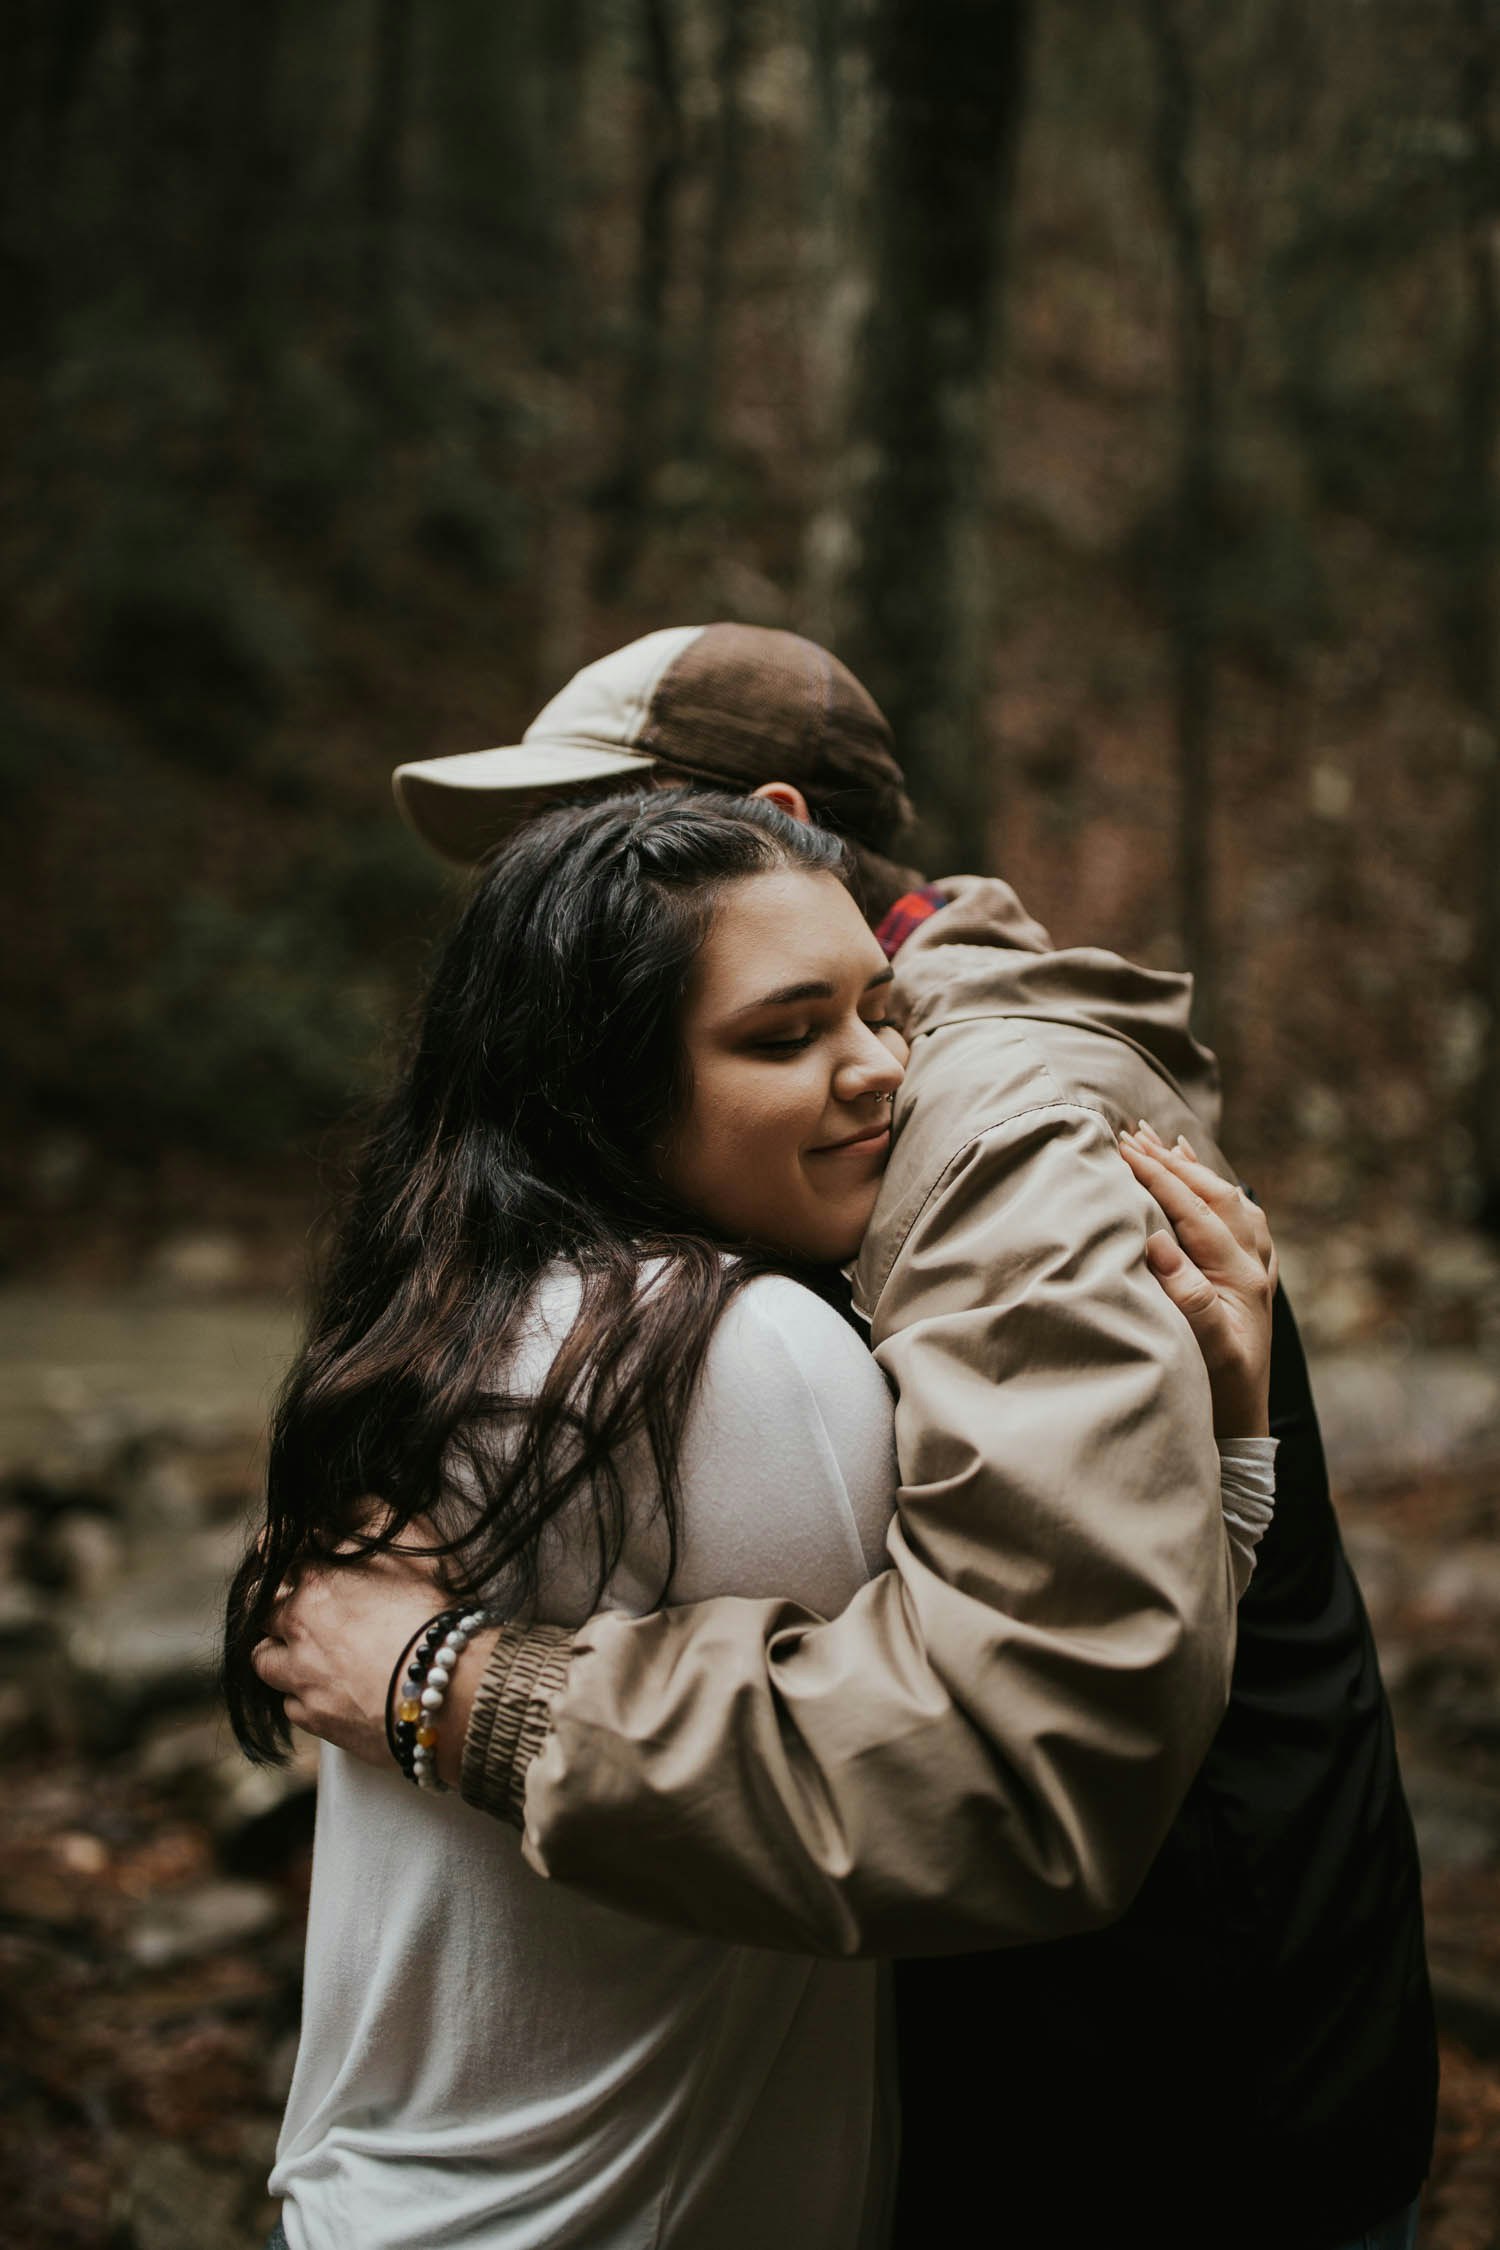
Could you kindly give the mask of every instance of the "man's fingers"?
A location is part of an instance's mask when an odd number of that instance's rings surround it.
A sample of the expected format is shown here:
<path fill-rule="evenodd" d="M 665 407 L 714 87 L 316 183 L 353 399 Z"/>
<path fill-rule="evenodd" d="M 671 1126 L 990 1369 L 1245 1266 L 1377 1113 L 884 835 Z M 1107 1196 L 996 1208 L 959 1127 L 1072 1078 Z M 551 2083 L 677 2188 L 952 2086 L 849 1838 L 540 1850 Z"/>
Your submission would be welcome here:
<path fill-rule="evenodd" d="M 1147 1238 L 1146 1255 L 1152 1271 L 1167 1295 L 1187 1319 L 1202 1346 L 1217 1341 L 1224 1325 L 1224 1310 L 1217 1290 L 1171 1236 L 1160 1230 Z"/>
<path fill-rule="evenodd" d="M 1141 1120 L 1137 1127 L 1121 1136 L 1122 1142 L 1134 1142 L 1196 1188 L 1206 1202 L 1221 1212 L 1239 1238 L 1260 1249 L 1264 1263 L 1271 1244 L 1270 1230 L 1264 1214 L 1243 1188 L 1226 1180 L 1198 1157 L 1196 1150 L 1184 1134 L 1179 1134 L 1170 1148 L 1147 1120 Z"/>
<path fill-rule="evenodd" d="M 1191 1306 L 1195 1312 L 1206 1311 L 1210 1303 L 1217 1302 L 1217 1293 L 1202 1272 L 1184 1252 L 1175 1237 L 1165 1230 L 1158 1230 L 1147 1237 L 1146 1254 L 1148 1263 L 1175 1303 L 1185 1311 Z"/>
<path fill-rule="evenodd" d="M 1135 1135 L 1123 1135 L 1119 1146 L 1137 1177 L 1183 1237 L 1186 1247 L 1206 1268 L 1217 1273 L 1234 1272 L 1238 1258 L 1253 1258 L 1264 1269 L 1270 1247 L 1269 1229 L 1264 1229 L 1264 1249 L 1259 1241 L 1264 1221 L 1241 1192 L 1202 1164 L 1160 1144 L 1148 1145 Z"/>
<path fill-rule="evenodd" d="M 1239 1241 L 1227 1219 L 1187 1173 L 1186 1160 L 1168 1161 L 1171 1152 L 1158 1152 L 1130 1136 L 1121 1136 L 1120 1147 L 1135 1174 L 1174 1225 L 1192 1254 L 1221 1259 L 1226 1248 Z"/>
<path fill-rule="evenodd" d="M 268 1637 L 257 1643 L 251 1653 L 252 1667 L 263 1683 L 277 1692 L 285 1692 L 289 1674 L 290 1662 L 289 1653 L 283 1640 Z"/>

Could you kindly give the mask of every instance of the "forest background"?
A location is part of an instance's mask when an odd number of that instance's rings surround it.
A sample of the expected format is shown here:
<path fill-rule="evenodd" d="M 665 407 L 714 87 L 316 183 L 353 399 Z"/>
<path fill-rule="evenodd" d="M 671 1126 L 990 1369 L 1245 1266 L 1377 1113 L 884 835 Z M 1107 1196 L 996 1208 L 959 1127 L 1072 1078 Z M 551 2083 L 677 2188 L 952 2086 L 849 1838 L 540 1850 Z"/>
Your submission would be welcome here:
<path fill-rule="evenodd" d="M 1002 871 L 1056 937 L 1196 971 L 1199 1025 L 1224 1061 L 1230 1145 L 1272 1215 L 1335 1418 L 1350 1522 L 1417 1762 L 1449 1982 L 1444 2250 L 1500 2238 L 1500 1690 L 1495 1681 L 1500 1325 L 1500 7 L 1490 0 L 190 0 L 15 0 L 0 36 L 0 802 L 0 1003 L 6 1025 L 0 1316 L 21 1370 L 0 1398 L 0 1546 L 18 1565 L 0 1641 L 19 1660 L 0 1717 L 54 1731 L 54 1771 L 13 1827 L 5 1880 L 31 1986 L 14 2189 L 65 2151 L 78 2208 L 35 2191 L 35 2241 L 181 2250 L 162 2213 L 192 2205 L 208 2250 L 245 2223 L 277 2084 L 254 2074 L 295 2016 L 294 1798 L 249 1809 L 203 1743 L 201 1644 L 177 1674 L 100 1620 L 144 1604 L 155 1539 L 222 1541 L 253 1484 L 253 1409 L 206 1432 L 154 1367 L 136 1399 L 92 1400 L 67 1342 L 100 1308 L 200 1380 L 193 1339 L 302 1279 L 308 1237 L 458 886 L 398 825 L 388 788 L 395 762 L 511 741 L 578 664 L 661 624 L 729 618 L 808 631 L 848 659 L 887 707 L 926 825 L 926 864 Z M 95 2032 L 69 2046 L 35 1994 L 88 1996 Z M 124 2059 L 144 2009 L 167 2059 L 144 2095 Z M 170 1906 L 208 1897 L 230 1917 L 207 1945 Z M 87 1698 L 110 1650 L 113 1707 L 135 1715 L 111 1732 Z"/>
<path fill-rule="evenodd" d="M 1439 1233 L 1500 1216 L 1500 766 L 1496 759 L 1497 25 L 1489 0 L 1378 0 L 897 5 L 897 0 L 316 0 L 75 0 L 10 10 L 0 141 L 5 171 L 0 783 L 6 799 L 0 990 L 10 1032 L 9 1260 L 130 1264 L 164 1233 L 212 1215 L 261 1258 L 312 1205 L 311 1154 L 376 1074 L 446 900 L 443 878 L 393 820 L 387 776 L 398 759 L 510 741 L 576 665 L 662 622 L 732 617 L 826 637 L 885 702 L 930 826 L 930 864 L 999 867 L 1056 935 L 1199 971 L 1202 1020 L 1224 1055 L 1234 1146 L 1284 1228 L 1313 1237 L 1375 1225 L 1347 1318 L 1398 1318 Z"/>

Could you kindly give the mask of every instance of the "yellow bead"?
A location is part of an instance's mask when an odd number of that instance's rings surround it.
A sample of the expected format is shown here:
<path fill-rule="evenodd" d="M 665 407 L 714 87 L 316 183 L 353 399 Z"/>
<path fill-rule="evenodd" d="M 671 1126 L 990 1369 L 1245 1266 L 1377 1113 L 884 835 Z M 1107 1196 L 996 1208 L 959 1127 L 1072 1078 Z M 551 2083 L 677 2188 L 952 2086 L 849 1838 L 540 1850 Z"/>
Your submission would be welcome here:
<path fill-rule="evenodd" d="M 403 1698 L 397 1708 L 398 1718 L 405 1723 L 417 1722 L 421 1714 L 421 1706 L 419 1700 L 414 1697 Z"/>
<path fill-rule="evenodd" d="M 430 1725 L 418 1727 L 416 1738 L 417 1743 L 426 1748 L 430 1748 L 436 1744 L 438 1737 L 436 1728 Z"/>

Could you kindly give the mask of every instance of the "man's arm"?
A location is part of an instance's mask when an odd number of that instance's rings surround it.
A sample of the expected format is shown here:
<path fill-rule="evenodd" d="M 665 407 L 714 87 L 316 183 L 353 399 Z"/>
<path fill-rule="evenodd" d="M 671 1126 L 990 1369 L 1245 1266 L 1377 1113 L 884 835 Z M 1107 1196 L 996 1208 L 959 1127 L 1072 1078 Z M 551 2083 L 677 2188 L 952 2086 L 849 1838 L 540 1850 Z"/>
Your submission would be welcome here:
<path fill-rule="evenodd" d="M 1152 1278 L 1143 1255 L 1149 1209 L 1097 1111 L 1060 1100 L 1039 1103 L 968 1142 L 918 1203 L 873 1307 L 876 1352 L 897 1386 L 902 1485 L 887 1571 L 829 1623 L 787 1604 L 723 1600 L 637 1619 L 597 1616 L 574 1638 L 503 1633 L 475 1699 L 462 1768 L 470 1801 L 525 1824 L 525 1853 L 538 1870 L 618 1906 L 741 1941 L 836 1955 L 960 1950 L 1069 1934 L 1118 1916 L 1146 1873 L 1223 1712 L 1232 1653 L 1233 1591 L 1204 1370 L 1190 1331 Z"/>

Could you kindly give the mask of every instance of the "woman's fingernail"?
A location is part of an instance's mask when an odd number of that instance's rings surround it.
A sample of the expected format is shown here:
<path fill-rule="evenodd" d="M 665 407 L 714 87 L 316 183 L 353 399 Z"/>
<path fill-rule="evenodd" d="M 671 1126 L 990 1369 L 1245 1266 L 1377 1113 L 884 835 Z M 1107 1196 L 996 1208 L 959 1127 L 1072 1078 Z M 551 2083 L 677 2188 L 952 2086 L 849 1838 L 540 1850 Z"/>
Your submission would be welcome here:
<path fill-rule="evenodd" d="M 1179 1134 L 1174 1145 L 1178 1148 L 1192 1161 L 1197 1161 L 1197 1153 L 1184 1134 Z"/>
<path fill-rule="evenodd" d="M 1148 1261 L 1156 1271 L 1169 1273 L 1175 1271 L 1185 1263 L 1185 1255 L 1176 1240 L 1170 1233 L 1160 1230 L 1148 1236 L 1146 1246 Z"/>

